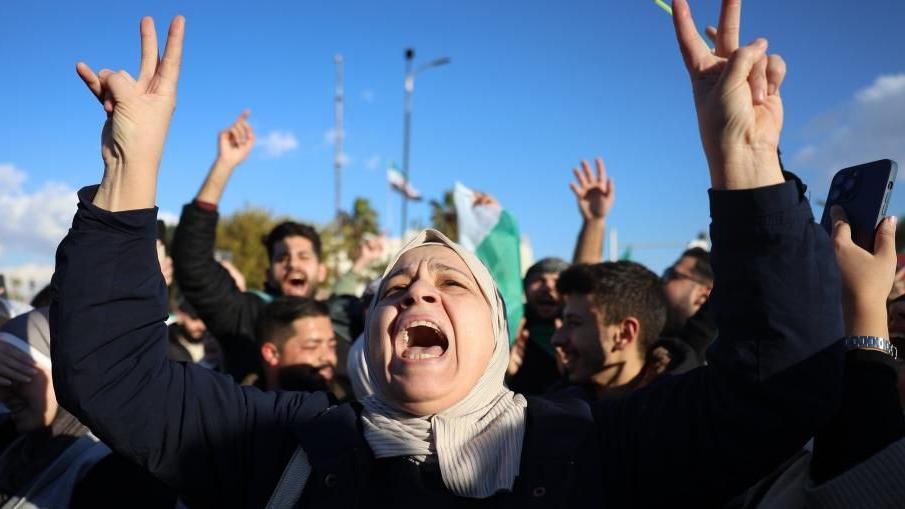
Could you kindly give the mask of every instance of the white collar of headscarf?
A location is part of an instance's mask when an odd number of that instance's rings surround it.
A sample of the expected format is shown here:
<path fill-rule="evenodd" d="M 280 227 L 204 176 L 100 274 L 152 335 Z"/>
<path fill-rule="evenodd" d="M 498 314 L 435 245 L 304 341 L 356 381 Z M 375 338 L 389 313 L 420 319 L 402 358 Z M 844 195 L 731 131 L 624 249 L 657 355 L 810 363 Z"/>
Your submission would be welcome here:
<path fill-rule="evenodd" d="M 504 378 L 509 360 L 509 337 L 504 305 L 489 272 L 476 256 L 466 251 L 436 230 L 428 229 L 421 232 L 404 246 L 388 266 L 384 276 L 393 268 L 401 256 L 408 251 L 426 245 L 441 245 L 452 249 L 468 266 L 490 307 L 494 333 L 494 349 L 486 370 L 471 391 L 459 402 L 435 415 L 413 416 L 396 407 L 383 392 L 381 383 L 372 383 L 373 394 L 363 399 L 362 421 L 366 440 L 377 458 L 409 456 L 421 459 L 436 454 L 445 486 L 458 496 L 486 499 L 501 490 L 511 490 L 518 472 L 525 429 L 526 399 L 505 387 Z M 365 352 L 368 375 L 373 382 L 384 376 L 384 366 L 372 366 L 369 353 Z M 374 317 L 383 283 L 370 307 L 369 320 Z M 366 325 L 364 349 L 372 348 Z"/>

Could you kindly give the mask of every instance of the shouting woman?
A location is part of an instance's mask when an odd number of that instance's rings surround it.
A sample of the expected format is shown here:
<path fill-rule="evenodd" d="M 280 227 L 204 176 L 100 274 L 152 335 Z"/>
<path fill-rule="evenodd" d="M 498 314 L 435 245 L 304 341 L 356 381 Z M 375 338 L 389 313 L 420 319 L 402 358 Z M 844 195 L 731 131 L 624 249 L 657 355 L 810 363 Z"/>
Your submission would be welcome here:
<path fill-rule="evenodd" d="M 800 447 L 838 403 L 842 357 L 836 341 L 843 335 L 838 272 L 827 235 L 814 223 L 801 181 L 781 170 L 777 152 L 783 116 L 780 88 L 786 69 L 781 58 L 767 53 L 764 39 L 739 47 L 740 1 L 724 0 L 714 52 L 699 37 L 685 0 L 674 1 L 674 20 L 679 46 L 692 81 L 700 131 L 710 170 L 715 306 L 721 336 L 711 350 L 710 366 L 665 380 L 622 399 L 591 404 L 580 401 L 525 398 L 504 386 L 508 347 L 505 311 L 486 267 L 436 231 L 424 230 L 404 247 L 389 266 L 369 310 L 365 334 L 366 364 L 375 392 L 360 404 L 337 405 L 328 393 L 260 392 L 205 369 L 166 361 L 166 293 L 154 251 L 158 168 L 175 102 L 184 30 L 181 16 L 172 22 L 165 51 L 159 59 L 154 24 L 148 17 L 141 22 L 142 57 L 139 77 L 78 65 L 78 72 L 108 114 L 101 141 L 105 172 L 100 185 L 82 189 L 72 229 L 58 250 L 52 313 L 54 384 L 61 403 L 114 449 L 131 458 L 174 487 L 190 505 L 225 507 L 352 507 L 408 507 L 420 502 L 436 507 L 537 507 L 714 506 L 744 490 Z"/>

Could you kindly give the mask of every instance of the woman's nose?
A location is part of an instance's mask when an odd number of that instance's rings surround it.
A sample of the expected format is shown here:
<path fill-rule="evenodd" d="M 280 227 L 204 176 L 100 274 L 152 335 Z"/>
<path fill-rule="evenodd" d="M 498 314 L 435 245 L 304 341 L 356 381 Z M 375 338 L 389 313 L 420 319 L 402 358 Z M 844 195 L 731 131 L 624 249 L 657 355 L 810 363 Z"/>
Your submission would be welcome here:
<path fill-rule="evenodd" d="M 410 285 L 407 294 L 403 300 L 403 305 L 407 307 L 413 306 L 421 302 L 431 304 L 438 302 L 438 297 L 436 289 L 431 285 L 421 280 L 419 280 Z"/>

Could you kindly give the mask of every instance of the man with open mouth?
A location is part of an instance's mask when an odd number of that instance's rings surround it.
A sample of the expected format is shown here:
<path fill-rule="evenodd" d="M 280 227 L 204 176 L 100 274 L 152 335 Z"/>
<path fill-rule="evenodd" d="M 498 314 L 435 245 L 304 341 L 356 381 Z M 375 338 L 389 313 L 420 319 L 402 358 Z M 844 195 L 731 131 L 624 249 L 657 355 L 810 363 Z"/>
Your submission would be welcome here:
<path fill-rule="evenodd" d="M 173 241 L 173 256 L 176 279 L 185 298 L 197 311 L 212 333 L 221 343 L 227 373 L 239 382 L 263 379 L 261 348 L 264 344 L 255 337 L 255 327 L 265 307 L 270 302 L 282 296 L 314 298 L 319 286 L 326 279 L 327 269 L 322 260 L 321 237 L 312 225 L 289 221 L 276 225 L 262 241 L 269 259 L 264 291 L 241 291 L 227 271 L 215 259 L 216 228 L 219 218 L 218 205 L 233 171 L 247 158 L 255 144 L 255 135 L 246 111 L 228 128 L 219 133 L 217 157 L 195 199 L 184 207 Z M 348 393 L 345 381 L 345 361 L 349 344 L 362 330 L 360 304 L 356 297 L 344 295 L 330 297 L 327 302 L 336 339 L 336 353 L 339 359 L 337 380 L 345 387 L 341 392 Z"/>
<path fill-rule="evenodd" d="M 542 394 L 560 379 L 560 374 L 555 358 L 555 353 L 551 341 L 556 325 L 556 321 L 561 315 L 562 303 L 556 288 L 556 282 L 561 272 L 570 266 L 567 262 L 558 258 L 551 257 L 541 259 L 528 269 L 523 282 L 525 297 L 525 318 L 520 332 L 528 338 L 518 338 L 525 344 L 518 347 L 523 350 L 521 364 L 508 380 L 509 385 L 514 391 L 525 394 Z"/>

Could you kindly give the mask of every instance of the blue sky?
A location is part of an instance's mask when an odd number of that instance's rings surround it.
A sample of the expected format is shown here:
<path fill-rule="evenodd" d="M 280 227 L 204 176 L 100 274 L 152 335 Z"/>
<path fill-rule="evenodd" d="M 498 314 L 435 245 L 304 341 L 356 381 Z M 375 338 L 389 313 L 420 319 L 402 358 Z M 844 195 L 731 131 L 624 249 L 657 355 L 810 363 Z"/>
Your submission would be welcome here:
<path fill-rule="evenodd" d="M 247 107 L 259 137 L 291 137 L 297 146 L 274 156 L 260 145 L 234 177 L 221 206 L 226 213 L 248 203 L 307 220 L 326 222 L 333 212 L 332 130 L 333 54 L 342 53 L 346 63 L 346 154 L 343 197 L 346 208 L 357 195 L 369 198 L 394 234 L 399 226 L 398 198 L 388 199 L 384 170 L 391 161 L 401 161 L 403 48 L 416 48 L 416 63 L 447 55 L 453 63 L 419 75 L 415 90 L 411 163 L 414 186 L 433 199 L 457 180 L 497 196 L 531 238 L 535 254 L 570 257 L 580 220 L 569 186 L 571 169 L 581 159 L 602 155 L 617 185 L 617 201 L 608 223 L 619 230 L 620 243 L 680 245 L 708 227 L 707 172 L 698 137 L 690 87 L 676 47 L 669 17 L 649 0 L 518 1 L 280 2 L 32 2 L 9 0 L 0 5 L 0 63 L 3 69 L 0 138 L 0 213 L 17 219 L 0 228 L 0 266 L 52 263 L 52 250 L 71 214 L 65 193 L 100 179 L 99 135 L 103 112 L 73 72 L 76 62 L 137 72 L 139 50 L 138 23 L 141 15 L 154 15 L 162 38 L 170 18 L 179 12 L 187 17 L 187 36 L 178 103 L 162 167 L 159 206 L 174 214 L 194 195 L 215 153 L 215 134 Z M 905 165 L 905 65 L 900 27 L 905 26 L 905 4 L 899 0 L 803 2 L 763 0 L 744 3 L 743 40 L 763 35 L 786 60 L 790 71 L 783 88 L 787 119 L 782 143 L 787 165 L 810 183 L 815 199 L 824 196 L 832 172 L 850 163 L 892 156 Z M 634 257 L 659 272 L 678 254 L 680 247 L 635 248 Z M 717 21 L 719 1 L 696 0 L 691 5 L 700 29 Z M 428 223 L 427 205 L 416 204 L 409 214 Z M 889 212 L 905 213 L 905 199 L 899 191 Z"/>

